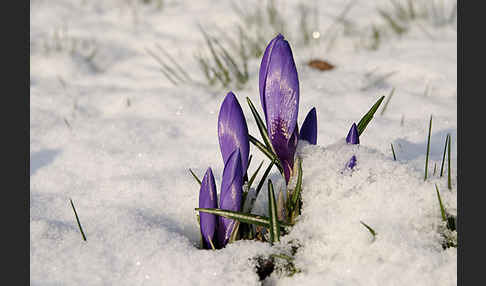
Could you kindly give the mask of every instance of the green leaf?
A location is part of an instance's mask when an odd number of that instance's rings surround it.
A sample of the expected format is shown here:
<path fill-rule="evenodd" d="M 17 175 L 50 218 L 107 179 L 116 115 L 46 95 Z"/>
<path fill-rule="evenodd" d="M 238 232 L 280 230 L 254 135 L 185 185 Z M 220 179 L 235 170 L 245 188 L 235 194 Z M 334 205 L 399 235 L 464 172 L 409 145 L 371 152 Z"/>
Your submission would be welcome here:
<path fill-rule="evenodd" d="M 238 236 L 239 226 L 240 228 L 240 222 L 238 221 L 236 221 L 233 228 L 232 232 L 230 236 L 229 243 L 231 243 L 237 240 Z"/>
<path fill-rule="evenodd" d="M 248 212 L 251 212 L 254 203 L 265 181 L 270 171 L 274 164 L 273 162 L 270 162 L 269 166 L 268 166 L 263 175 L 255 191 L 255 197 L 249 203 Z"/>
<path fill-rule="evenodd" d="M 296 186 L 291 198 L 291 220 L 289 220 L 293 223 L 296 216 L 300 214 L 301 210 L 300 209 L 301 202 L 302 180 L 302 161 L 298 156 L 295 163 L 296 163 L 298 167 L 297 180 Z"/>
<path fill-rule="evenodd" d="M 263 175 L 256 189 L 255 196 L 256 197 L 257 197 L 271 169 L 274 164 L 274 162 L 270 162 L 269 166 L 268 166 Z"/>
<path fill-rule="evenodd" d="M 70 203 L 74 212 L 77 223 L 83 239 L 85 241 L 87 241 L 86 237 L 83 231 L 79 218 L 73 203 L 72 199 L 70 199 Z"/>
<path fill-rule="evenodd" d="M 249 133 L 249 142 L 256 146 L 259 150 L 267 156 L 271 161 L 275 161 L 278 160 L 278 159 L 274 153 L 270 150 L 262 143 L 257 139 L 251 135 Z"/>
<path fill-rule="evenodd" d="M 437 185 L 435 184 L 437 194 L 440 207 L 441 213 L 441 214 L 443 221 L 447 222 L 447 219 L 445 210 L 443 206 L 439 191 Z"/>
<path fill-rule="evenodd" d="M 424 182 L 427 178 L 428 168 L 428 164 L 430 149 L 430 140 L 431 136 L 432 120 L 432 116 L 430 117 L 429 128 L 428 136 L 427 147 L 426 154 L 425 169 Z"/>
<path fill-rule="evenodd" d="M 361 224 L 366 227 L 371 234 L 372 234 L 373 238 L 374 241 L 375 237 L 378 234 L 373 230 L 375 229 L 373 229 L 362 221 L 360 221 Z"/>
<path fill-rule="evenodd" d="M 253 182 L 262 166 L 264 162 L 264 160 L 262 160 L 262 161 L 255 172 L 254 173 L 250 179 L 250 180 L 248 184 L 248 188 L 250 189 Z"/>
<path fill-rule="evenodd" d="M 268 217 L 246 213 L 227 210 L 216 208 L 195 208 L 196 211 L 198 211 L 212 214 L 225 217 L 227 218 L 236 220 L 242 222 L 240 223 L 245 223 L 252 224 L 269 228 L 270 226 L 270 220 Z M 279 222 L 280 227 L 289 227 L 294 225 L 292 224 L 280 221 Z"/>
<path fill-rule="evenodd" d="M 201 185 L 201 181 L 190 168 L 189 170 L 190 172 L 194 178 L 198 183 L 200 185 Z"/>
<path fill-rule="evenodd" d="M 269 207 L 270 225 L 269 229 L 270 235 L 270 243 L 272 244 L 280 241 L 280 229 L 278 221 L 278 217 L 277 206 L 272 182 L 270 179 L 268 182 L 268 197 Z"/>
<path fill-rule="evenodd" d="M 249 157 L 247 167 L 247 171 L 250 166 L 253 156 L 252 153 Z"/>
<path fill-rule="evenodd" d="M 382 96 L 370 109 L 362 118 L 359 122 L 357 126 L 359 136 L 363 133 L 368 124 L 372 119 L 374 114 L 377 110 L 381 103 L 385 97 L 386 96 Z"/>
<path fill-rule="evenodd" d="M 248 104 L 257 124 L 257 126 L 267 148 L 272 151 L 273 154 L 276 154 L 275 150 L 274 150 L 270 140 L 268 136 L 267 129 L 267 128 L 253 104 L 250 98 L 246 96 L 247 102 Z"/>

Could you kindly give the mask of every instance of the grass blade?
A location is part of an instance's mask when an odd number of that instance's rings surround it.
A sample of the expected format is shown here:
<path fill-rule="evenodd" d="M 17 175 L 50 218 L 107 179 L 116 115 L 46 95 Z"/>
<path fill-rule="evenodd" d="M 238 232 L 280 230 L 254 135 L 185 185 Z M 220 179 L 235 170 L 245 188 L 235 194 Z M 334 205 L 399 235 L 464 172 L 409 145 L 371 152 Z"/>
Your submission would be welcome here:
<path fill-rule="evenodd" d="M 395 88 L 393 88 L 390 93 L 388 97 L 386 102 L 385 102 L 380 115 L 383 115 L 384 114 L 387 107 L 395 91 Z"/>
<path fill-rule="evenodd" d="M 377 234 L 374 230 L 373 228 L 372 228 L 368 225 L 362 221 L 360 221 L 361 224 L 368 229 L 368 231 L 372 234 L 373 238 L 373 240 L 374 240 Z"/>
<path fill-rule="evenodd" d="M 186 79 L 187 81 L 192 82 L 192 80 L 188 74 L 185 71 L 178 63 L 163 47 L 156 43 L 156 47 L 164 53 L 164 54 L 173 64 L 181 73 Z"/>
<path fill-rule="evenodd" d="M 394 144 L 390 143 L 391 147 L 394 160 L 395 161 L 396 161 L 396 157 L 393 145 Z"/>
<path fill-rule="evenodd" d="M 236 220 L 242 223 L 245 223 L 257 225 L 269 228 L 270 226 L 270 218 L 265 216 L 255 215 L 255 214 L 239 212 L 227 210 L 216 208 L 195 208 L 196 211 L 208 213 Z M 286 222 L 278 221 L 280 227 L 288 227 L 294 225 Z"/>
<path fill-rule="evenodd" d="M 199 24 L 199 27 L 206 41 L 208 47 L 212 56 L 213 56 L 214 62 L 216 63 L 217 67 L 222 73 L 222 77 L 218 76 L 223 86 L 225 87 L 228 85 L 231 80 L 230 78 L 228 69 L 224 66 L 213 45 L 213 41 L 215 41 L 211 36 L 207 34 L 205 30 Z M 217 74 L 218 74 L 216 70 L 213 71 Z"/>
<path fill-rule="evenodd" d="M 183 79 L 178 75 L 174 69 L 173 69 L 168 65 L 157 55 L 150 50 L 146 48 L 146 52 L 156 60 L 160 65 L 160 69 L 165 76 L 174 84 L 176 85 L 179 83 L 184 82 L 184 79 Z M 173 75 L 175 79 L 172 78 Z"/>
<path fill-rule="evenodd" d="M 269 179 L 268 184 L 268 193 L 269 211 L 270 225 L 269 229 L 270 235 L 270 242 L 273 246 L 273 243 L 281 241 L 280 240 L 280 229 L 279 225 L 278 218 L 277 206 L 272 182 Z"/>
<path fill-rule="evenodd" d="M 441 212 L 441 216 L 443 220 L 443 221 L 447 222 L 447 219 L 445 210 L 443 206 L 439 191 L 437 185 L 435 184 L 437 194 L 440 207 Z"/>
<path fill-rule="evenodd" d="M 427 145 L 426 156 L 425 169 L 424 182 L 427 178 L 428 168 L 428 163 L 430 148 L 430 139 L 431 135 L 432 121 L 432 115 L 430 118 L 429 128 L 428 137 Z"/>
<path fill-rule="evenodd" d="M 399 35 L 403 34 L 407 29 L 396 22 L 390 14 L 383 10 L 379 9 L 378 8 L 378 12 L 390 26 L 395 33 Z"/>
<path fill-rule="evenodd" d="M 70 203 L 73 209 L 77 223 L 83 239 L 85 241 L 87 241 L 86 237 L 83 231 L 79 218 L 73 203 L 72 199 L 70 199 Z"/>
<path fill-rule="evenodd" d="M 451 159 L 450 155 L 451 151 L 451 136 L 449 135 L 448 153 L 448 189 L 450 190 L 452 189 L 451 180 Z"/>
<path fill-rule="evenodd" d="M 255 172 L 254 173 L 250 179 L 249 183 L 248 184 L 248 188 L 251 188 L 251 186 L 253 182 L 256 177 L 256 176 L 261 168 L 264 162 L 264 160 L 262 160 L 262 161 Z"/>
<path fill-rule="evenodd" d="M 374 114 L 378 108 L 385 97 L 386 96 L 382 96 L 370 109 L 362 118 L 359 122 L 357 127 L 359 136 L 363 133 L 368 124 L 372 119 Z"/>
<path fill-rule="evenodd" d="M 446 137 L 446 139 L 444 147 L 443 156 L 441 166 L 440 177 L 444 176 L 443 175 L 443 170 L 445 159 L 448 143 L 450 140 L 450 135 L 449 133 Z"/>
<path fill-rule="evenodd" d="M 198 183 L 200 185 L 201 185 L 201 181 L 190 168 L 189 170 L 190 172 L 194 178 Z"/>

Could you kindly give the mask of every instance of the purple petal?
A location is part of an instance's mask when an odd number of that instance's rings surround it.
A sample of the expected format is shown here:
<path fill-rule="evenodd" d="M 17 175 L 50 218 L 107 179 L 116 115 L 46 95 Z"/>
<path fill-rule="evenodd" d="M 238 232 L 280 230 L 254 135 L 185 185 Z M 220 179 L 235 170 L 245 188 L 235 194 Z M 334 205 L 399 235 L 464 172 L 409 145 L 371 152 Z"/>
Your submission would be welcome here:
<path fill-rule="evenodd" d="M 264 95 L 265 91 L 265 83 L 268 72 L 268 68 L 269 66 L 268 64 L 270 60 L 270 55 L 272 54 L 273 48 L 276 42 L 284 39 L 284 37 L 280 34 L 279 34 L 274 38 L 273 38 L 267 46 L 263 56 L 262 59 L 259 72 L 259 85 L 260 97 L 262 106 L 265 113 L 265 120 L 267 117 L 265 109 L 265 99 Z"/>
<path fill-rule="evenodd" d="M 298 138 L 297 125 L 297 121 L 299 101 L 299 84 L 297 72 L 291 49 L 289 44 L 280 33 L 268 45 L 262 60 L 259 77 L 261 103 L 264 111 L 267 127 L 268 134 L 276 153 L 285 169 L 293 169 L 293 160 Z M 291 173 L 287 173 L 286 177 Z"/>
<path fill-rule="evenodd" d="M 239 148 L 241 153 L 241 161 L 243 173 L 246 173 L 248 164 L 249 150 L 249 144 L 248 127 L 241 107 L 235 95 L 230 91 L 226 96 L 220 108 L 218 120 L 218 134 L 219 142 L 224 164 L 226 165 L 228 158 L 235 149 Z"/>
<path fill-rule="evenodd" d="M 359 144 L 359 136 L 357 127 L 355 123 L 354 122 L 346 138 L 346 142 L 349 144 Z"/>
<path fill-rule="evenodd" d="M 241 210 L 243 175 L 241 167 L 241 156 L 238 148 L 232 152 L 225 165 L 223 172 L 222 183 L 220 197 L 220 208 L 228 210 L 237 211 Z M 222 217 L 218 217 L 218 227 L 217 231 L 218 235 L 218 242 L 221 247 L 224 247 L 228 242 L 234 227 L 235 220 Z"/>
<path fill-rule="evenodd" d="M 199 208 L 217 208 L 217 192 L 214 177 L 211 168 L 208 168 L 201 183 L 199 198 Z M 211 249 L 211 245 L 209 241 L 210 239 L 216 246 L 216 240 L 214 239 L 217 225 L 217 217 L 216 215 L 200 212 L 200 228 L 203 239 L 203 246 L 207 249 Z"/>
<path fill-rule="evenodd" d="M 299 101 L 299 85 L 297 72 L 291 49 L 287 41 L 282 38 L 275 42 L 270 54 L 268 63 L 267 72 L 264 84 L 263 105 L 266 116 L 267 130 L 271 139 L 278 133 L 284 136 L 288 142 L 293 132 L 297 121 Z"/>
<path fill-rule="evenodd" d="M 348 162 L 347 161 L 346 167 L 350 169 L 353 169 L 356 164 L 357 160 L 355 155 L 354 154 Z"/>
<path fill-rule="evenodd" d="M 300 139 L 308 141 L 311 144 L 316 145 L 317 143 L 317 121 L 316 110 L 314 106 L 308 113 L 301 127 L 300 134 Z"/>

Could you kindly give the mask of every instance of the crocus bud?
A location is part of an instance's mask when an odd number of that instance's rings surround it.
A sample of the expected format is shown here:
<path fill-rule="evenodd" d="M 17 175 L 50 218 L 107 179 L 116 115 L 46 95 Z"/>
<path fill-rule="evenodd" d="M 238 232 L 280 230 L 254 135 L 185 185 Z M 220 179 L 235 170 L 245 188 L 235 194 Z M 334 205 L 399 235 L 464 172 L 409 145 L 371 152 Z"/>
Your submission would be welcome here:
<path fill-rule="evenodd" d="M 346 142 L 349 144 L 359 144 L 359 136 L 357 127 L 355 123 L 354 122 L 346 138 Z"/>
<path fill-rule="evenodd" d="M 199 208 L 217 208 L 217 192 L 214 177 L 211 168 L 208 168 L 201 182 L 199 197 Z M 212 248 L 211 244 L 216 247 L 217 243 L 215 236 L 217 224 L 217 216 L 215 215 L 203 212 L 199 212 L 200 220 L 200 229 L 203 240 L 203 247 L 206 249 L 210 249 Z"/>
<path fill-rule="evenodd" d="M 317 144 L 317 121 L 316 110 L 314 106 L 308 113 L 301 127 L 299 139 L 305 140 L 309 142 L 310 144 L 315 145 Z"/>
<path fill-rule="evenodd" d="M 355 123 L 354 122 L 346 138 L 346 142 L 349 144 L 359 144 L 359 135 L 357 127 Z M 346 164 L 346 167 L 350 169 L 353 169 L 356 164 L 357 160 L 356 156 L 354 154 Z"/>
<path fill-rule="evenodd" d="M 239 149 L 235 149 L 231 154 L 225 164 L 223 172 L 220 196 L 220 209 L 235 211 L 240 211 L 241 207 L 243 178 L 241 163 L 241 157 Z M 228 242 L 236 222 L 235 220 L 226 218 L 219 216 L 218 219 L 218 226 L 217 230 L 218 234 L 218 241 L 223 248 Z"/>
<path fill-rule="evenodd" d="M 248 166 L 249 150 L 249 138 L 247 124 L 241 107 L 235 95 L 230 91 L 226 96 L 220 108 L 218 119 L 218 137 L 224 164 L 225 164 L 233 151 L 238 148 L 240 148 L 241 162 L 243 173 L 245 174 Z"/>
<path fill-rule="evenodd" d="M 294 161 L 294 156 L 298 140 L 297 123 L 299 100 L 299 84 L 297 72 L 291 49 L 289 44 L 280 33 L 268 45 L 263 56 L 259 72 L 259 80 L 260 98 L 266 121 L 268 135 L 275 151 L 284 169 L 285 178 L 288 183 Z"/>
<path fill-rule="evenodd" d="M 355 167 L 357 160 L 355 155 L 354 154 L 348 162 L 347 161 L 346 167 L 350 169 L 353 169 Z"/>

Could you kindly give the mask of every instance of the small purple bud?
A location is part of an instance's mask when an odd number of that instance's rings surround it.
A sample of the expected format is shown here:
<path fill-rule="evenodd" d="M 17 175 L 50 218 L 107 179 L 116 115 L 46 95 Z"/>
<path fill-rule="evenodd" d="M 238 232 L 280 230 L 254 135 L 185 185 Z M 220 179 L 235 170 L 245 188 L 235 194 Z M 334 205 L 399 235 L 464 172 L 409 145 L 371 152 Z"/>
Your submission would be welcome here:
<path fill-rule="evenodd" d="M 308 141 L 310 144 L 315 145 L 317 144 L 317 121 L 316 110 L 314 106 L 308 113 L 301 127 L 300 134 L 300 139 Z"/>
<path fill-rule="evenodd" d="M 349 144 L 359 144 L 359 136 L 357 127 L 355 123 L 354 122 L 346 138 L 346 142 Z"/>
<path fill-rule="evenodd" d="M 348 162 L 347 161 L 346 167 L 350 169 L 353 169 L 355 167 L 357 160 L 355 155 L 354 154 Z"/>
<path fill-rule="evenodd" d="M 241 157 L 239 149 L 235 149 L 230 155 L 224 167 L 222 181 L 220 196 L 220 208 L 225 210 L 240 211 L 242 203 L 242 194 L 243 176 L 241 164 Z M 218 226 L 217 230 L 218 234 L 218 241 L 220 246 L 224 247 L 228 242 L 236 222 L 235 220 L 226 218 L 219 216 L 218 219 Z"/>
<path fill-rule="evenodd" d="M 299 85 L 298 76 L 292 52 L 289 44 L 280 33 L 268 45 L 263 56 L 259 72 L 259 80 L 260 98 L 266 121 L 268 135 L 276 153 L 284 168 L 289 164 L 290 171 L 293 167 L 293 159 L 298 139 L 297 123 L 299 100 Z"/>
<path fill-rule="evenodd" d="M 217 208 L 217 192 L 214 177 L 211 168 L 208 168 L 201 183 L 199 198 L 199 208 Z M 216 245 L 215 235 L 217 224 L 217 216 L 209 213 L 199 212 L 200 220 L 200 228 L 201 234 L 203 238 L 203 247 L 206 249 L 211 249 L 211 242 Z"/>
<path fill-rule="evenodd" d="M 249 150 L 249 142 L 248 127 L 241 107 L 235 95 L 230 91 L 226 96 L 220 108 L 218 119 L 218 137 L 224 165 L 226 163 L 230 155 L 235 149 L 239 148 L 241 153 L 241 161 L 243 173 L 245 174 L 248 166 Z"/>

